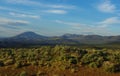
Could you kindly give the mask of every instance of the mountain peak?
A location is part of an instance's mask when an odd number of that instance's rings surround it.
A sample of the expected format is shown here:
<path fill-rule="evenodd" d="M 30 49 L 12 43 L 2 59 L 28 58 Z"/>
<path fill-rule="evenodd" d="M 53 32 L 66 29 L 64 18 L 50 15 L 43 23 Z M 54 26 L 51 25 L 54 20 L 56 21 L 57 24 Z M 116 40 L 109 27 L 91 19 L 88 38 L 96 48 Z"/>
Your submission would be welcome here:
<path fill-rule="evenodd" d="M 28 32 L 24 32 L 18 35 L 36 35 L 36 33 L 31 31 L 26 31 Z"/>
<path fill-rule="evenodd" d="M 24 32 L 14 37 L 14 38 L 21 39 L 19 38 L 24 39 L 41 39 L 46 38 L 46 37 L 33 32 L 29 31 L 28 32 Z"/>

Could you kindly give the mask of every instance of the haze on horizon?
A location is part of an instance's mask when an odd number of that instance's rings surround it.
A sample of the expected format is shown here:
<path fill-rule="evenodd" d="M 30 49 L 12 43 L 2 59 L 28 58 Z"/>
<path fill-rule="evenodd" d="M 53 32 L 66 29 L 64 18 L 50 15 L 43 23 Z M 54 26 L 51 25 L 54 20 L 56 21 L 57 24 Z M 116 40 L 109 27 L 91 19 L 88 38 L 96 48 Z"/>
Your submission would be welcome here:
<path fill-rule="evenodd" d="M 77 34 L 89 34 L 108 35 L 120 35 L 120 4 L 119 6 L 120 0 L 0 0 L 0 37 L 5 36 L 13 36 L 21 33 L 27 31 L 31 31 L 35 32 L 39 34 L 50 36 L 55 36 L 62 35 L 66 33 Z"/>

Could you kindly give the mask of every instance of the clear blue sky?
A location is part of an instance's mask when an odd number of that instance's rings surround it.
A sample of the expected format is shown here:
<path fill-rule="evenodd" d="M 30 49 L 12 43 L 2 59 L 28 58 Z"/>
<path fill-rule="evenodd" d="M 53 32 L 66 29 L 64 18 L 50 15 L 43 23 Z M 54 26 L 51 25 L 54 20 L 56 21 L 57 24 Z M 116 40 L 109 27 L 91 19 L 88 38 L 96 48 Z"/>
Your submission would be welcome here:
<path fill-rule="evenodd" d="M 13 36 L 26 31 L 32 31 L 42 35 L 54 36 L 57 35 L 62 35 L 66 33 L 77 34 L 89 34 L 108 35 L 120 35 L 120 0 L 0 0 L 0 36 Z"/>

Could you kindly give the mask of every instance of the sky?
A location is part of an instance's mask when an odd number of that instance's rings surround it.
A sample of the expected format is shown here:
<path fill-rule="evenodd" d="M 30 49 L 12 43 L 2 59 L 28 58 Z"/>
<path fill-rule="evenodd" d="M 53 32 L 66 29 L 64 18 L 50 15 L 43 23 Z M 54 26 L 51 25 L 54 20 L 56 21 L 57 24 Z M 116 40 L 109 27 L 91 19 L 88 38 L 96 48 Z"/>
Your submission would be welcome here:
<path fill-rule="evenodd" d="M 0 0 L 0 37 L 5 37 L 14 36 L 23 32 L 30 31 L 32 31 L 42 35 L 51 36 L 57 36 L 62 35 L 67 33 L 74 34 L 86 34 L 90 35 L 92 34 L 109 36 L 110 35 L 120 35 L 120 0 Z"/>

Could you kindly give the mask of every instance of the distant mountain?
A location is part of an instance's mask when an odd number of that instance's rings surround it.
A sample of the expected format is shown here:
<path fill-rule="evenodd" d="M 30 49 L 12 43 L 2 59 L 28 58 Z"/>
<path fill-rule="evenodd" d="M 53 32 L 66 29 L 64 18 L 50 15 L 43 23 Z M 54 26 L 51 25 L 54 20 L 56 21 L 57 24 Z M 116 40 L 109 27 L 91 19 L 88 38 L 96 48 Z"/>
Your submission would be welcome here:
<path fill-rule="evenodd" d="M 80 43 L 91 44 L 99 44 L 104 42 L 104 37 L 99 35 L 84 35 L 70 34 L 66 34 L 61 37 L 64 38 L 71 39 Z"/>
<path fill-rule="evenodd" d="M 74 41 L 76 41 L 80 43 L 89 44 L 99 44 L 112 43 L 112 42 L 115 43 L 115 42 L 120 43 L 120 36 L 107 36 L 93 35 L 84 35 L 70 34 L 63 34 L 65 35 L 61 36 L 61 38 L 70 39 Z"/>
<path fill-rule="evenodd" d="M 10 38 L 15 39 L 19 39 L 32 40 L 39 39 L 37 40 L 42 39 L 46 39 L 48 37 L 40 35 L 33 32 L 25 32 L 23 33 L 18 35 Z"/>
<path fill-rule="evenodd" d="M 73 45 L 79 45 L 84 44 L 82 45 L 89 44 L 120 44 L 120 36 L 108 36 L 92 35 L 85 35 L 69 34 L 65 34 L 61 36 L 59 36 L 49 37 L 40 35 L 33 32 L 25 32 L 23 33 L 22 33 L 13 37 L 5 38 L 0 39 L 0 47 L 11 47 L 15 46 L 14 47 L 18 46 L 22 46 L 37 45 L 54 45 L 58 44 Z"/>
<path fill-rule="evenodd" d="M 77 38 L 83 36 L 83 35 L 71 34 L 65 34 L 60 37 L 62 38 L 70 39 Z"/>
<path fill-rule="evenodd" d="M 14 47 L 19 46 L 23 46 L 34 45 L 41 44 L 39 45 L 43 44 L 44 40 L 48 38 L 45 36 L 40 35 L 33 32 L 25 32 L 23 33 L 22 33 L 18 35 L 12 37 L 4 38 L 0 39 L 0 47 L 12 47 L 16 46 Z"/>

